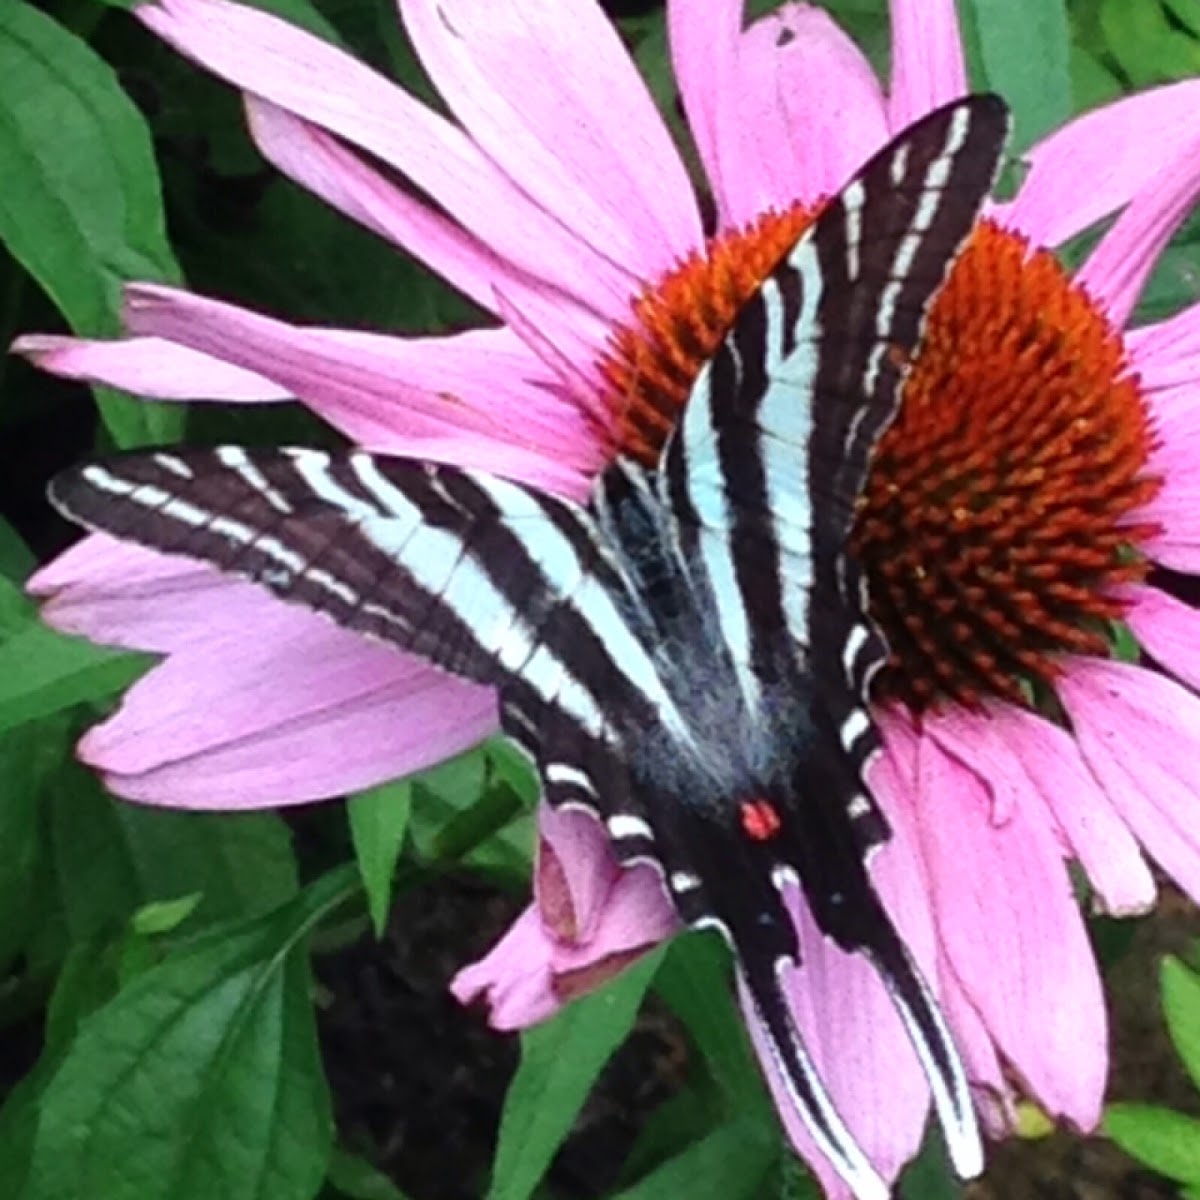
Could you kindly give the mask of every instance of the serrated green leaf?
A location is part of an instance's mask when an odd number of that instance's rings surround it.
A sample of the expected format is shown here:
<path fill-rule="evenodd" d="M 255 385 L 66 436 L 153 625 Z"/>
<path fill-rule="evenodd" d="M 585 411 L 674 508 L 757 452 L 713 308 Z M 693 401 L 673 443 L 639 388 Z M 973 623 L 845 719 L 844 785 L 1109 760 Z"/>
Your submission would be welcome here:
<path fill-rule="evenodd" d="M 1110 1104 L 1104 1115 L 1103 1131 L 1125 1151 L 1152 1169 L 1180 1182 L 1194 1184 L 1200 1183 L 1200 1121 L 1169 1109 L 1152 1105 L 1132 1103 Z"/>
<path fill-rule="evenodd" d="M 166 238 L 158 173 L 148 129 L 108 66 L 81 40 L 30 5 L 11 2 L 0 6 L 0 207 L 0 238 L 81 334 L 100 335 L 117 333 L 121 282 L 128 279 L 178 281 L 179 273 Z M 98 392 L 102 414 L 113 438 L 120 446 L 173 439 L 181 429 L 185 414 L 178 406 L 142 405 L 105 388 Z"/>
<path fill-rule="evenodd" d="M 412 783 L 406 779 L 376 787 L 350 797 L 347 806 L 351 834 L 359 870 L 366 892 L 372 924 L 377 937 L 381 937 L 386 927 L 391 904 L 393 879 L 396 865 L 407 832 L 412 802 Z"/>
<path fill-rule="evenodd" d="M 488 1200 L 528 1200 L 544 1175 L 558 1147 L 563 1143 L 601 1070 L 629 1032 L 662 957 L 662 949 L 656 949 L 603 988 L 571 1004 L 552 1019 L 522 1034 L 522 1060 L 506 1096 Z"/>
<path fill-rule="evenodd" d="M 311 1200 L 324 1176 L 331 1142 L 329 1099 L 316 1044 L 305 941 L 317 923 L 359 890 L 353 871 L 344 868 L 324 878 L 282 909 L 249 922 L 214 930 L 172 954 L 82 1023 L 78 1036 L 44 1094 L 26 1200 L 61 1200 L 65 1197 L 102 1196 L 106 1200 L 244 1200 Z"/>
<path fill-rule="evenodd" d="M 1063 0 L 965 0 L 963 11 L 971 26 L 971 47 L 978 57 L 987 86 L 1003 95 L 1012 108 L 1015 123 L 1013 148 L 1018 153 L 1072 116 L 1072 100 L 1068 20 Z"/>
<path fill-rule="evenodd" d="M 632 1187 L 620 1192 L 612 1200 L 662 1200 L 669 1197 L 686 1197 L 690 1200 L 756 1200 L 763 1195 L 762 1186 L 778 1155 L 778 1142 L 760 1121 L 741 1119 L 725 1124 L 678 1156 L 665 1163 Z"/>
<path fill-rule="evenodd" d="M 1200 976 L 1175 957 L 1168 957 L 1162 962 L 1161 973 L 1163 1007 L 1172 1041 L 1179 1056 L 1196 1087 L 1200 1089 Z"/>

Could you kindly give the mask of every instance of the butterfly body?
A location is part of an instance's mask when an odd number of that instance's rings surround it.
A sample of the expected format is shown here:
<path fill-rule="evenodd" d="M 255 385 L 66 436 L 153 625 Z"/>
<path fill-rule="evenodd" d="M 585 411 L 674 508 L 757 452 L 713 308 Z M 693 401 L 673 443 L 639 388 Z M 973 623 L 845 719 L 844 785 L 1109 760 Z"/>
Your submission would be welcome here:
<path fill-rule="evenodd" d="M 887 651 L 869 619 L 864 584 L 846 546 L 874 447 L 896 411 L 905 366 L 917 348 L 929 303 L 961 247 L 994 177 L 1007 126 L 1000 101 L 980 96 L 941 109 L 895 140 L 836 196 L 745 306 L 693 385 L 686 407 L 652 468 L 620 457 L 603 472 L 583 505 L 490 475 L 354 452 L 209 450 L 163 451 L 87 465 L 56 480 L 51 495 L 58 507 L 86 525 L 242 575 L 347 627 L 429 659 L 449 672 L 497 687 L 502 728 L 533 758 L 549 804 L 585 808 L 604 823 L 619 861 L 654 863 L 685 924 L 717 930 L 731 945 L 745 992 L 764 1029 L 773 1067 L 815 1140 L 861 1200 L 888 1195 L 824 1087 L 792 1015 L 787 972 L 805 960 L 789 905 L 805 904 L 822 935 L 872 961 L 913 1041 L 960 1174 L 980 1169 L 979 1138 L 963 1069 L 935 1001 L 872 887 L 866 860 L 889 830 L 863 779 L 880 742 L 869 711 L 869 686 Z"/>

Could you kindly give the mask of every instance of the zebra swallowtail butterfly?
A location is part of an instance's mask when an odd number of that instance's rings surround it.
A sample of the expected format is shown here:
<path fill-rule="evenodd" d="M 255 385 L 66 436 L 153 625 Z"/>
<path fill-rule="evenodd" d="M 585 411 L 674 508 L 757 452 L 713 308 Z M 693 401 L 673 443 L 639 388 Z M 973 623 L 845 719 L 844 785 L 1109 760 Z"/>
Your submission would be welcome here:
<path fill-rule="evenodd" d="M 954 1163 L 963 1176 L 978 1173 L 983 1155 L 963 1068 L 937 1005 L 871 885 L 865 857 L 889 832 L 861 777 L 879 743 L 867 706 L 869 685 L 887 650 L 867 616 L 863 578 L 845 548 L 872 451 L 895 412 L 906 362 L 917 348 L 927 311 L 991 189 L 1008 126 L 1000 100 L 981 95 L 941 108 L 900 135 L 836 196 L 741 311 L 715 355 L 703 368 L 653 471 L 620 457 L 597 480 L 588 503 L 581 505 L 485 474 L 350 451 L 177 449 L 112 458 L 67 472 L 52 482 L 52 502 L 78 523 L 157 549 L 205 560 L 361 633 L 416 653 L 456 675 L 497 686 L 502 727 L 534 759 L 548 803 L 585 807 L 604 822 L 620 862 L 654 861 L 684 922 L 724 934 L 792 1100 L 815 1140 L 861 1200 L 887 1197 L 886 1185 L 848 1131 L 811 1060 L 791 1014 L 781 972 L 804 954 L 781 894 L 796 883 L 826 938 L 869 957 L 893 999 L 926 1073 Z"/>

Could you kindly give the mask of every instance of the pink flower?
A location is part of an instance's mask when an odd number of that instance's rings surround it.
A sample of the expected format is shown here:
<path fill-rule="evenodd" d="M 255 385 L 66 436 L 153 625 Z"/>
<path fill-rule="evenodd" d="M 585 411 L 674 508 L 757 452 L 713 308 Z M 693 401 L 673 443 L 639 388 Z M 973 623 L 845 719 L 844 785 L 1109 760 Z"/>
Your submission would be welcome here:
<path fill-rule="evenodd" d="M 896 425 L 881 447 L 855 543 L 871 579 L 872 608 L 897 654 L 876 706 L 887 743 L 868 780 L 895 832 L 871 866 L 884 900 L 948 1013 L 989 1127 L 1005 1132 L 1019 1092 L 1084 1130 L 1096 1124 L 1108 1064 L 1101 987 L 1066 867 L 1081 864 L 1098 906 L 1121 915 L 1150 907 L 1156 893 L 1144 852 L 1200 900 L 1200 618 L 1148 566 L 1200 574 L 1200 478 L 1190 468 L 1200 441 L 1200 307 L 1122 334 L 1152 265 L 1200 190 L 1200 81 L 1128 98 L 1075 120 L 1033 147 L 1017 197 L 994 207 L 938 301 Z M 262 13 L 216 0 L 160 0 L 136 14 L 175 47 L 243 90 L 253 138 L 276 167 L 437 271 L 497 319 L 496 327 L 447 338 L 399 338 L 294 326 L 175 290 L 138 284 L 127 289 L 128 340 L 111 344 L 27 337 L 17 347 L 50 370 L 163 397 L 268 402 L 295 395 L 349 436 L 376 450 L 479 466 L 578 496 L 617 444 L 639 450 L 687 387 L 663 367 L 683 328 L 712 343 L 723 327 L 697 317 L 697 297 L 726 316 L 761 277 L 764 244 L 792 239 L 819 203 L 895 131 L 967 87 L 953 0 L 893 0 L 892 76 L 886 94 L 858 50 L 819 9 L 797 3 L 743 30 L 741 0 L 670 0 L 668 11 L 676 78 L 717 209 L 718 238 L 707 243 L 683 164 L 614 32 L 590 0 L 400 0 L 409 35 L 458 123 L 447 122 L 344 54 Z M 493 697 L 213 573 L 94 536 L 41 572 L 32 583 L 58 627 L 167 656 L 80 745 L 119 795 L 179 806 L 252 806 L 316 799 L 419 769 L 495 729 Z M 601 839 L 576 816 L 545 814 L 536 903 L 494 952 L 455 981 L 459 996 L 487 995 L 499 1026 L 525 1025 L 672 928 L 673 916 L 652 872 L 617 873 Z M 926 1084 L 883 988 L 865 964 L 823 943 L 797 896 L 794 913 L 807 957 L 792 986 L 795 1015 L 839 1110 L 879 1171 L 890 1179 L 917 1150 L 930 1104 Z M 1042 251 L 1120 212 L 1072 283 Z M 1165 672 L 1111 658 L 1105 630 L 1120 619 Z M 782 1103 L 790 1135 L 835 1196 L 845 1191 Z M 395 187 L 376 159 L 436 201 L 436 209 Z"/>

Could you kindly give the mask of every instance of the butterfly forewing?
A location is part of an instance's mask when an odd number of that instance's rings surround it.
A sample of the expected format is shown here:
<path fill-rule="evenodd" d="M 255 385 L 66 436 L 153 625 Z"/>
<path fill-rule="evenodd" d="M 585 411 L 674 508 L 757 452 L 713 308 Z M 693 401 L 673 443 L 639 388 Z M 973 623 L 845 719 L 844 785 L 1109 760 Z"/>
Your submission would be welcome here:
<path fill-rule="evenodd" d="M 994 176 L 1007 125 L 1002 104 L 984 96 L 948 106 L 906 131 L 846 186 L 738 314 L 727 337 L 699 375 L 655 472 L 620 459 L 601 476 L 588 506 L 573 504 L 489 475 L 347 452 L 221 448 L 122 456 L 69 471 L 51 487 L 54 503 L 81 523 L 169 553 L 198 557 L 369 636 L 423 656 L 451 672 L 498 687 L 503 727 L 536 761 L 549 802 L 592 810 L 604 821 L 621 862 L 654 861 L 685 922 L 722 931 L 733 946 L 741 979 L 768 1039 L 768 1059 L 818 1143 L 861 1200 L 882 1200 L 888 1192 L 831 1101 L 791 1015 L 784 977 L 804 957 L 782 895 L 796 885 L 825 936 L 871 957 L 909 1030 L 961 1174 L 979 1168 L 978 1138 L 962 1068 L 935 1003 L 872 888 L 864 858 L 888 831 L 861 778 L 879 742 L 867 708 L 867 688 L 887 649 L 868 619 L 859 570 L 845 549 L 873 450 L 896 410 L 904 371 L 918 346 L 930 301 L 962 246 Z"/>

